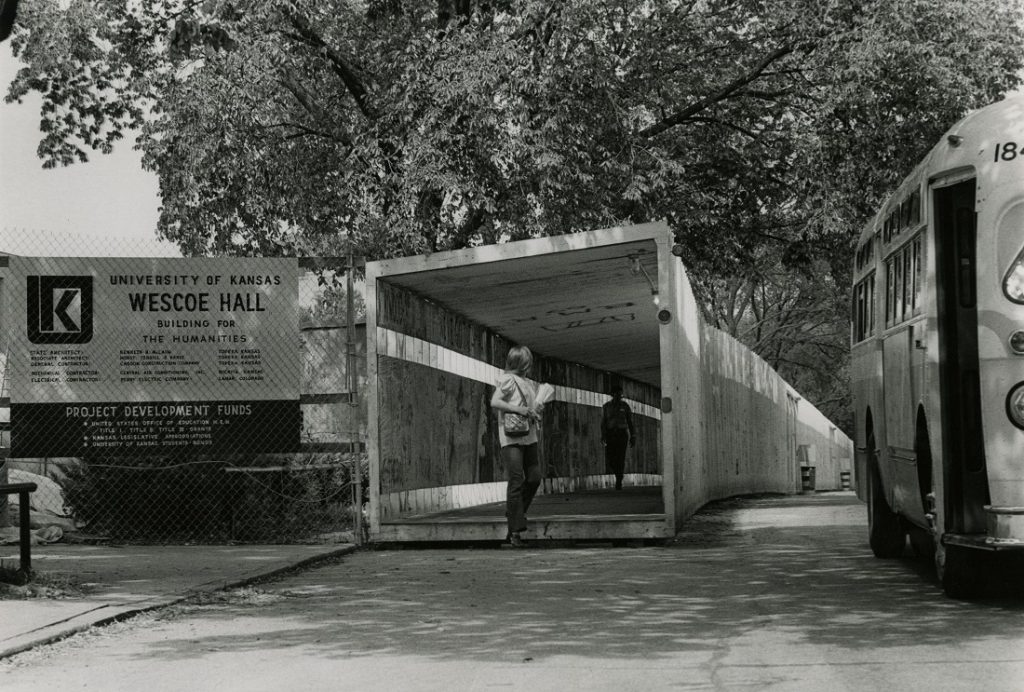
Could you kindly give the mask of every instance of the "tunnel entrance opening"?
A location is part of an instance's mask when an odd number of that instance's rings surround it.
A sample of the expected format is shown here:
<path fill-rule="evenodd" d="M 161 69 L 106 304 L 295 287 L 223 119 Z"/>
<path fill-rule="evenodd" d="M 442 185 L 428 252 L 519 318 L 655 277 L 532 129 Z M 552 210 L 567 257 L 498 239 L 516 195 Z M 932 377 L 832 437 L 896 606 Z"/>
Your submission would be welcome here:
<path fill-rule="evenodd" d="M 659 244 L 667 243 L 664 227 L 648 226 L 537 240 L 370 264 L 368 271 L 368 306 L 372 304 L 374 372 L 370 372 L 371 466 L 378 474 L 371 482 L 371 532 L 385 540 L 490 540 L 504 538 L 506 478 L 497 443 L 497 417 L 488 404 L 509 347 L 519 343 L 535 352 L 534 380 L 555 386 L 555 400 L 546 407 L 538 446 L 543 483 L 529 513 L 532 536 L 573 539 L 655 537 L 666 536 L 661 439 L 661 350 L 659 328 Z M 601 412 L 612 383 L 619 384 L 633 413 L 636 443 L 627 450 L 623 491 L 615 491 L 600 438 Z"/>

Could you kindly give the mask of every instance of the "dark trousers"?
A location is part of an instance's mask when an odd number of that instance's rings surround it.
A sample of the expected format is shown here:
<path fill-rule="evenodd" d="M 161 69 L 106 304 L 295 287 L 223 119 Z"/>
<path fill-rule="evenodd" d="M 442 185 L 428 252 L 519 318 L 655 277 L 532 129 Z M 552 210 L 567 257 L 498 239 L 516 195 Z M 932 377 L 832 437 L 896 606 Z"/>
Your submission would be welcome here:
<path fill-rule="evenodd" d="M 529 445 L 509 445 L 501 448 L 502 459 L 508 471 L 507 506 L 508 532 L 514 532 L 527 530 L 525 513 L 528 509 L 541 483 L 541 478 L 536 444 Z"/>
<path fill-rule="evenodd" d="M 606 465 L 607 471 L 614 474 L 616 479 L 616 488 L 621 488 L 624 474 L 625 459 L 629 438 L 629 434 L 627 430 L 608 430 L 605 436 L 606 443 L 605 448 Z"/>

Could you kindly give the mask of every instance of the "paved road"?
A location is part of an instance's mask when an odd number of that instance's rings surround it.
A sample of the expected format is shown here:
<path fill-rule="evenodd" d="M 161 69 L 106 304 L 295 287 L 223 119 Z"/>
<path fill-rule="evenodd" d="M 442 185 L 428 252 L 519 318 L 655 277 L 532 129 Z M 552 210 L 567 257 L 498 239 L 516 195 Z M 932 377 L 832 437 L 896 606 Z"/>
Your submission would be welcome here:
<path fill-rule="evenodd" d="M 863 506 L 848 493 L 724 502 L 696 516 L 671 547 L 366 551 L 259 587 L 230 592 L 95 631 L 0 662 L 0 689 L 11 690 L 524 690 L 942 690 L 1024 690 L 1024 590 L 1011 591 L 996 599 L 973 603 L 953 602 L 942 596 L 925 564 L 914 560 L 878 561 L 870 556 L 865 539 Z"/>

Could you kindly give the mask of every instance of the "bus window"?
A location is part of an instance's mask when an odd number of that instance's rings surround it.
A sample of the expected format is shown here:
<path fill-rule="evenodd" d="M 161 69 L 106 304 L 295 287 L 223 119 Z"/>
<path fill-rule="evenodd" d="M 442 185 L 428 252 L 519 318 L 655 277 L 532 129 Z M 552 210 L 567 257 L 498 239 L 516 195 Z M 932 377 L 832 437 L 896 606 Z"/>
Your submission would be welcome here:
<path fill-rule="evenodd" d="M 853 326 L 852 339 L 855 344 L 863 338 L 862 334 L 863 330 L 862 324 L 863 322 L 863 306 L 860 285 L 854 286 L 853 297 Z"/>
<path fill-rule="evenodd" d="M 852 317 L 851 328 L 851 342 L 856 344 L 859 340 L 859 325 L 860 313 L 858 299 L 858 290 L 855 285 L 851 297 L 851 313 Z"/>
<path fill-rule="evenodd" d="M 886 326 L 891 326 L 893 320 L 895 300 L 894 279 L 894 268 L 892 260 L 886 262 L 886 307 L 885 322 Z"/>
<path fill-rule="evenodd" d="M 922 236 L 918 235 L 913 242 L 913 293 L 912 302 L 914 315 L 920 314 L 921 310 L 922 277 L 923 265 L 922 267 L 923 258 L 922 254 L 923 240 Z"/>
<path fill-rule="evenodd" d="M 875 277 L 873 272 L 868 279 L 868 332 L 872 334 L 874 333 L 875 325 Z"/>
<path fill-rule="evenodd" d="M 873 334 L 875 324 L 874 319 L 875 281 L 873 273 L 867 277 L 863 279 L 854 287 L 853 296 L 854 305 L 853 316 L 853 335 L 854 343 L 859 343 Z"/>
<path fill-rule="evenodd" d="M 900 254 L 896 254 L 890 260 L 894 268 L 894 295 L 893 322 L 896 323 L 902 319 L 903 302 L 903 292 L 905 288 L 903 280 L 902 262 Z"/>
<path fill-rule="evenodd" d="M 866 284 L 862 281 L 859 292 L 860 308 L 859 340 L 863 340 L 868 336 L 867 320 L 868 310 Z"/>
<path fill-rule="evenodd" d="M 912 193 L 909 200 L 910 210 L 909 224 L 913 226 L 917 225 L 921 220 L 920 205 L 921 207 L 921 199 L 919 190 Z"/>
<path fill-rule="evenodd" d="M 908 244 L 901 252 L 903 267 L 902 286 L 903 308 L 901 315 L 902 319 L 906 319 L 912 314 L 912 293 L 913 289 L 912 282 L 911 255 L 911 248 Z"/>
<path fill-rule="evenodd" d="M 865 337 L 865 310 L 863 284 L 859 284 L 855 290 L 855 314 L 854 337 L 854 342 L 861 342 Z"/>

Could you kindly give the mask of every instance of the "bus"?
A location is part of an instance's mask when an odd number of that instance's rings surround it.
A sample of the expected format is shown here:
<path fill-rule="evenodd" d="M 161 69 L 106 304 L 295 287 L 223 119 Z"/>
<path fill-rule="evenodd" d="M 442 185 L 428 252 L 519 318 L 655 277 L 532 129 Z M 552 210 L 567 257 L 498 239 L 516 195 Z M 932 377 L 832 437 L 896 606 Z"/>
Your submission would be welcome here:
<path fill-rule="evenodd" d="M 851 377 L 855 427 L 855 477 L 858 497 L 867 503 L 870 548 L 878 558 L 900 557 L 909 541 L 916 553 L 934 557 L 939 583 L 950 598 L 969 598 L 984 595 L 984 573 L 998 569 L 1015 553 L 1024 553 L 1024 98 L 1012 97 L 973 112 L 950 129 L 886 201 L 858 238 L 853 265 L 851 332 Z"/>

